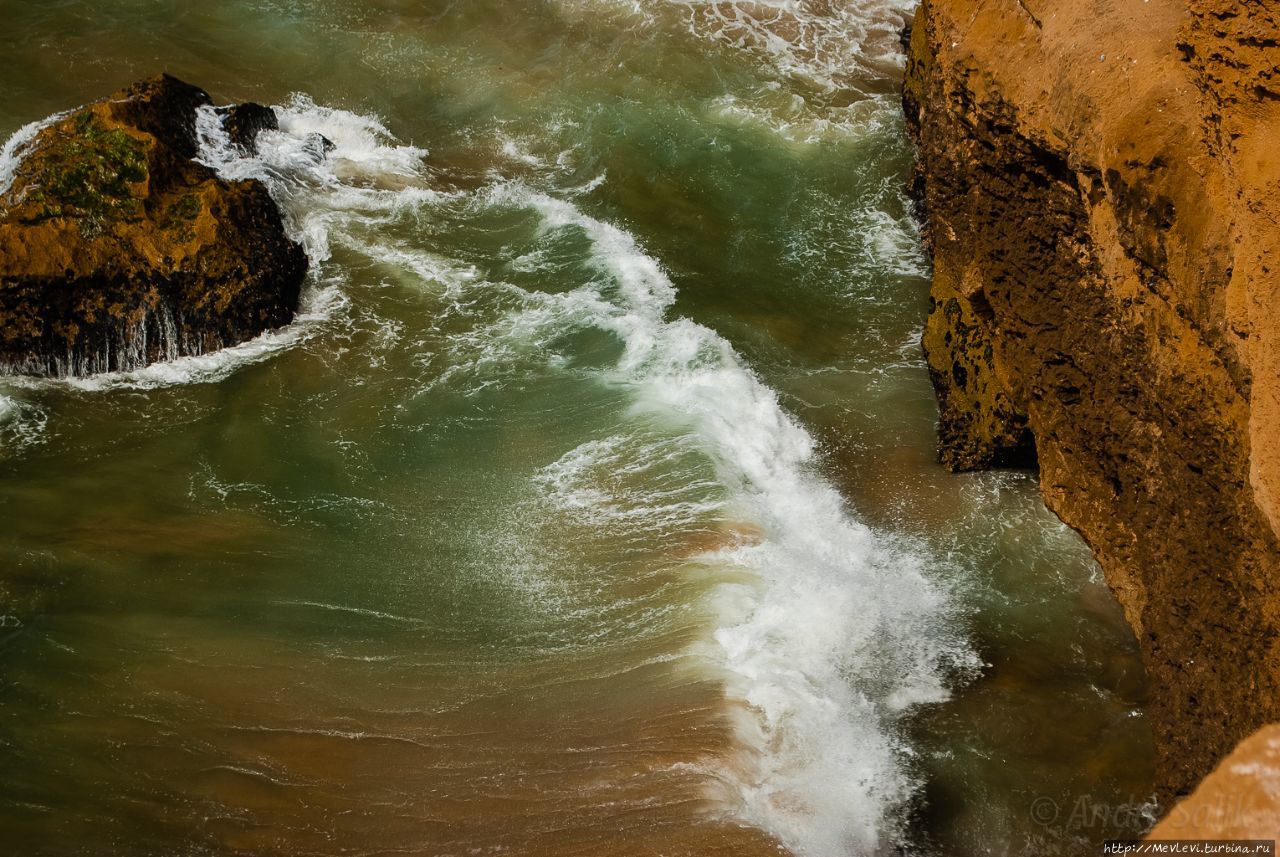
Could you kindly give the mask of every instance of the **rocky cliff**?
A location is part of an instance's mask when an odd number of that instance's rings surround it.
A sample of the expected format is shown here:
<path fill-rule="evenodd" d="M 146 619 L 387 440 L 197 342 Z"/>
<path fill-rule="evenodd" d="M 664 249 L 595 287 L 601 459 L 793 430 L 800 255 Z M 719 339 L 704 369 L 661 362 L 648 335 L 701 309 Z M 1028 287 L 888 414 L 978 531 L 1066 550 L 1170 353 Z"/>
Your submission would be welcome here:
<path fill-rule="evenodd" d="M 301 247 L 286 236 L 277 207 L 260 181 L 224 182 L 211 169 L 193 160 L 197 156 L 196 110 L 212 103 L 205 91 L 163 75 L 52 120 L 20 146 L 0 169 L 0 372 L 69 375 L 137 368 L 154 361 L 211 351 L 252 337 L 291 320 L 308 263 Z M 274 113 L 255 104 L 224 109 L 224 129 L 241 148 L 250 146 L 257 132 L 274 124 Z"/>
<path fill-rule="evenodd" d="M 1280 725 L 1273 724 L 1263 728 L 1240 743 L 1194 791 L 1191 795 L 1174 806 L 1147 838 L 1154 840 L 1229 839 L 1273 838 L 1280 829 L 1280 791 L 1275 786 L 1280 780 Z"/>
<path fill-rule="evenodd" d="M 914 188 L 924 212 L 936 271 L 924 344 L 941 407 L 941 456 L 956 470 L 1038 461 L 1044 498 L 1092 547 L 1138 638 L 1149 675 L 1164 795 L 1186 793 L 1241 738 L 1280 715 L 1280 220 L 1280 2 L 1270 0 L 923 0 L 912 28 L 904 96 L 909 126 L 920 147 Z"/>

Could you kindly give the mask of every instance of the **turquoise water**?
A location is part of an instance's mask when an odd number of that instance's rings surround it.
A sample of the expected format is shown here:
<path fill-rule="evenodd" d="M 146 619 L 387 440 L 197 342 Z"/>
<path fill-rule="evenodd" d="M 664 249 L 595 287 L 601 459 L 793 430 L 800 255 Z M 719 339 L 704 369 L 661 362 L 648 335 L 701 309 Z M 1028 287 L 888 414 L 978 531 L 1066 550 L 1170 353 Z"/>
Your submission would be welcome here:
<path fill-rule="evenodd" d="M 1084 854 L 1131 822 L 1078 820 L 1074 807 L 1141 804 L 1152 783 L 1142 677 L 1132 639 L 1082 543 L 1042 508 L 1030 473 L 946 475 L 933 459 L 934 404 L 918 346 L 928 271 L 902 190 L 910 158 L 896 106 L 904 7 L 834 3 L 548 3 L 240 2 L 199 7 L 161 2 L 1 4 L 0 133 L 165 69 L 224 98 L 276 104 L 282 127 L 252 160 L 230 154 L 205 116 L 203 158 L 229 176 L 267 180 L 314 267 L 297 323 L 218 355 L 73 381 L 0 381 L 0 760 L 0 830 L 21 854 Z M 337 146 L 325 161 L 314 157 L 317 132 Z"/>

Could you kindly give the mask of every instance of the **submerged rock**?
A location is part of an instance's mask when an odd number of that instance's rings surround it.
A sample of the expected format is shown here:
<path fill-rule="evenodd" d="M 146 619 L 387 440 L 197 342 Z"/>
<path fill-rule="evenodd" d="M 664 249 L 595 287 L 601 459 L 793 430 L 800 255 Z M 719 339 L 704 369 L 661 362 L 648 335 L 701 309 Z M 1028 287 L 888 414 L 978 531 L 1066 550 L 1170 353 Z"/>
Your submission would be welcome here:
<path fill-rule="evenodd" d="M 279 211 L 264 185 L 256 180 L 227 181 L 196 160 L 198 145 L 195 125 L 198 108 L 213 103 L 205 91 L 166 75 L 137 83 L 126 90 L 57 118 L 21 147 L 9 187 L 0 187 L 0 372 L 64 376 L 140 368 L 152 362 L 217 350 L 291 321 L 308 264 L 301 247 L 286 236 Z M 223 118 L 234 143 L 246 148 L 261 129 L 274 127 L 274 114 L 265 107 L 241 105 Z"/>

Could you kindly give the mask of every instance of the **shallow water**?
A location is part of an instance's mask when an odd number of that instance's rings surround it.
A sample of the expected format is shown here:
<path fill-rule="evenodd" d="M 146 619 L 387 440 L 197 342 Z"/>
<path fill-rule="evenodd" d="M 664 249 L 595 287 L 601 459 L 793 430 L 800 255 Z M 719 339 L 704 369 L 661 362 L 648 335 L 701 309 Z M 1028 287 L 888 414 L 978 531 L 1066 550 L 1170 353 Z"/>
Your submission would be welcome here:
<path fill-rule="evenodd" d="M 282 126 L 250 161 L 228 153 L 206 120 L 203 158 L 228 176 L 265 179 L 315 263 L 301 316 L 293 326 L 220 354 L 70 382 L 4 379 L 0 396 L 0 826 L 16 854 L 1090 854 L 1103 838 L 1138 832 L 1152 778 L 1143 681 L 1132 639 L 1083 544 L 1043 508 L 1029 473 L 946 475 L 933 459 L 933 399 L 918 348 L 928 273 L 901 189 L 910 155 L 898 118 L 899 30 L 908 10 L 884 3 L 402 2 L 22 3 L 0 0 L 0 134 L 164 68 L 225 98 L 276 104 Z M 314 132 L 337 144 L 327 160 L 315 158 Z"/>

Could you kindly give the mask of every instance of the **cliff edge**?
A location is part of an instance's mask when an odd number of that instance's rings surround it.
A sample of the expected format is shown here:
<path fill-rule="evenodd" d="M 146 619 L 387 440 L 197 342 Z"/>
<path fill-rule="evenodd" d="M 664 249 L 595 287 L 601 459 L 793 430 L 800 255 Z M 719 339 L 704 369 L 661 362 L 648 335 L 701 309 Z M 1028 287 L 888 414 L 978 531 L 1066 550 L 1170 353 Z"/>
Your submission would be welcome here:
<path fill-rule="evenodd" d="M 903 102 L 920 155 L 912 185 L 925 215 L 935 271 L 924 345 L 940 404 L 940 450 L 944 463 L 956 470 L 1038 461 L 1044 498 L 1092 547 L 1138 638 L 1148 673 L 1163 795 L 1185 794 L 1242 738 L 1280 715 L 1280 191 L 1280 2 L 1276 0 L 923 0 L 912 29 Z"/>
<path fill-rule="evenodd" d="M 1272 837 L 1280 830 L 1280 794 L 1274 785 L 1280 778 L 1280 725 L 1273 724 L 1261 729 L 1243 741 L 1204 779 L 1191 795 L 1177 804 L 1146 838 L 1153 840 L 1190 840 L 1197 839 L 1224 840 Z"/>

